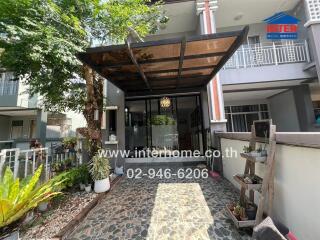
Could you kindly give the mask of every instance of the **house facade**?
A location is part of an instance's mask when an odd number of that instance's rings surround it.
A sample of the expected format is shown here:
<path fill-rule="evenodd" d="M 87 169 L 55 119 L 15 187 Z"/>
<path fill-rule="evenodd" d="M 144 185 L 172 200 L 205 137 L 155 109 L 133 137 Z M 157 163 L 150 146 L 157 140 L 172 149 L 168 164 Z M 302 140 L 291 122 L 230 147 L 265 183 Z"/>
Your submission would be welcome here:
<path fill-rule="evenodd" d="M 259 1 L 259 5 L 251 6 L 252 1 L 242 0 L 225 0 L 223 1 L 166 1 L 165 10 L 170 20 L 157 33 L 146 37 L 145 41 L 161 41 L 167 39 L 180 38 L 239 30 L 248 24 L 249 30 L 247 38 L 210 83 L 201 90 L 197 89 L 181 92 L 168 91 L 146 94 L 129 94 L 118 88 L 110 82 L 106 81 L 106 94 L 112 105 L 118 106 L 117 110 L 111 114 L 106 110 L 105 117 L 105 148 L 133 150 L 158 149 L 161 157 L 161 151 L 168 150 L 182 150 L 187 149 L 203 151 L 206 147 L 207 138 L 210 133 L 223 131 L 232 132 L 248 132 L 253 121 L 271 118 L 277 127 L 277 132 L 319 132 L 320 114 L 320 97 L 319 36 L 320 30 L 319 19 L 319 1 Z M 265 22 L 279 13 L 295 20 L 297 39 L 268 39 L 268 24 L 276 24 L 277 22 Z M 202 69 L 210 71 L 210 59 Z M 110 135 L 117 135 L 117 141 L 110 141 Z M 167 103 L 171 107 L 164 107 Z"/>
<path fill-rule="evenodd" d="M 224 110 L 220 107 L 222 120 L 227 120 L 227 130 L 237 132 L 247 131 L 253 120 L 271 117 L 277 125 L 279 130 L 283 132 L 319 131 L 315 125 L 317 119 L 319 115 L 318 109 L 319 101 L 319 42 L 317 38 L 319 8 L 318 1 L 260 1 L 258 5 L 252 6 L 250 1 L 243 0 L 239 1 L 225 0 L 227 1 L 199 1 L 167 2 L 166 8 L 168 15 L 171 20 L 165 28 L 154 35 L 147 37 L 149 41 L 168 37 L 209 33 L 205 28 L 210 25 L 211 31 L 222 32 L 236 30 L 248 24 L 250 28 L 247 40 L 233 56 L 220 72 L 221 93 Z M 271 40 L 267 38 L 267 24 L 263 21 L 279 12 L 284 12 L 298 20 L 297 34 L 298 38 L 294 40 Z M 211 114 L 211 123 L 218 121 L 217 117 Z M 212 86 L 209 87 L 209 95 L 216 96 L 212 92 Z M 209 4 L 209 11 L 206 10 L 206 4 Z M 214 105 L 210 103 L 211 113 Z M 306 100 L 305 96 L 311 96 Z"/>

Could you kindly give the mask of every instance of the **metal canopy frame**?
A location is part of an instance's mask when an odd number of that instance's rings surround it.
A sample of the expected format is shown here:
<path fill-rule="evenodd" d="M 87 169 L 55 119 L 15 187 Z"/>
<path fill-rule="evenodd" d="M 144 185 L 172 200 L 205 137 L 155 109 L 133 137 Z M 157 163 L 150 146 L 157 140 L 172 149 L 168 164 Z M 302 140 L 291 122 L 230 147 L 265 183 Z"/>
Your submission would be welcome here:
<path fill-rule="evenodd" d="M 77 55 L 81 62 L 88 65 L 102 76 L 106 78 L 112 83 L 124 91 L 127 96 L 147 95 L 161 93 L 165 92 L 170 93 L 202 89 L 210 82 L 226 63 L 229 59 L 245 40 L 249 31 L 249 27 L 247 26 L 239 31 L 226 32 L 204 35 L 191 36 L 154 41 L 134 43 L 127 42 L 124 44 L 89 48 L 84 52 Z M 222 51 L 185 55 L 187 44 L 190 43 L 209 40 L 223 40 L 223 39 L 233 38 L 235 39 L 226 51 Z M 134 50 L 148 49 L 148 47 L 169 46 L 175 44 L 180 45 L 180 52 L 179 56 L 165 56 L 161 58 L 145 59 L 138 59 L 135 55 Z M 213 57 L 219 57 L 217 64 L 211 64 L 203 66 L 193 66 L 183 67 L 185 60 L 199 61 Z M 143 64 L 160 64 L 174 62 L 178 62 L 178 67 L 170 67 L 163 69 L 144 71 Z M 181 73 L 185 71 L 202 70 L 210 71 L 212 68 L 211 74 L 200 74 L 197 76 L 185 76 Z M 129 57 L 125 56 L 125 59 L 105 59 L 104 54 L 114 54 L 115 57 L 121 54 L 126 53 Z M 150 77 L 150 74 L 171 74 L 176 74 L 175 77 Z M 134 67 L 138 71 L 134 72 L 125 69 Z M 150 83 L 165 84 L 160 86 L 155 87 Z M 120 79 L 125 76 L 125 80 Z M 194 81 L 188 85 L 189 81 Z M 107 69 L 107 73 L 103 70 Z M 185 86 L 180 85 L 183 83 Z"/>

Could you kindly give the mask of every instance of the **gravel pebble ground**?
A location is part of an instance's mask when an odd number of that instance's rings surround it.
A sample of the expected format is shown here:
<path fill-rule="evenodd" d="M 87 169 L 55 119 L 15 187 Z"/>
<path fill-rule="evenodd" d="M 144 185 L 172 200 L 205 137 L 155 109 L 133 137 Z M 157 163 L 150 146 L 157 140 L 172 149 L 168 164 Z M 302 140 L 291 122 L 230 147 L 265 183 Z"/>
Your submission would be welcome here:
<path fill-rule="evenodd" d="M 76 215 L 80 213 L 82 209 L 88 205 L 98 195 L 92 192 L 91 193 L 81 192 L 67 192 L 61 197 L 53 201 L 52 205 L 50 207 L 47 212 L 41 213 L 37 212 L 35 219 L 31 225 L 27 226 L 25 230 L 20 231 L 22 239 L 49 239 L 56 235 L 59 231 L 69 223 Z"/>

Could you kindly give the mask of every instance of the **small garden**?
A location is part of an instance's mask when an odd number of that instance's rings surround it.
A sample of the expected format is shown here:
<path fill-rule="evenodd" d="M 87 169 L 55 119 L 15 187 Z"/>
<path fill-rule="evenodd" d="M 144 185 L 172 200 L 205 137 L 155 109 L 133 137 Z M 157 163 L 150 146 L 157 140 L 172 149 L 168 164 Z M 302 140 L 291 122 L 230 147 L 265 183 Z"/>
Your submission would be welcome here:
<path fill-rule="evenodd" d="M 64 168 L 54 169 L 55 163 L 50 166 L 54 171 L 49 174 L 53 177 L 45 181 L 45 168 L 42 163 L 33 174 L 24 178 L 14 178 L 14 174 L 10 167 L 6 168 L 0 182 L 0 204 L 1 208 L 0 215 L 0 235 L 2 240 L 11 237 L 18 240 L 19 236 L 23 239 L 48 238 L 63 236 L 63 234 L 73 228 L 77 220 L 84 217 L 89 210 L 96 205 L 102 195 L 97 193 L 102 193 L 107 192 L 110 188 L 110 166 L 107 158 L 101 157 L 97 154 L 92 159 L 89 163 L 74 167 L 75 166 L 64 164 Z"/>

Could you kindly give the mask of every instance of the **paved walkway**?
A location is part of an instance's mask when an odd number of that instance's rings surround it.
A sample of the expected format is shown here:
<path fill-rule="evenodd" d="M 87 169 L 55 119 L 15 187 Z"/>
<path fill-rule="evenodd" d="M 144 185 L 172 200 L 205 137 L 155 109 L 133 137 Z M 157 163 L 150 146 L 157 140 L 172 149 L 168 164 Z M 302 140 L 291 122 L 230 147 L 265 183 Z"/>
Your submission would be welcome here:
<path fill-rule="evenodd" d="M 69 239 L 107 239 L 114 240 L 141 239 L 163 240 L 167 239 L 186 240 L 196 239 L 203 240 L 207 239 L 224 240 L 234 239 L 239 240 L 246 240 L 251 238 L 244 232 L 239 231 L 233 226 L 232 222 L 227 216 L 224 208 L 227 203 L 238 199 L 238 193 L 230 183 L 225 180 L 216 181 L 209 177 L 208 179 L 178 179 L 177 177 L 169 179 L 150 179 L 146 176 L 141 179 L 132 179 L 124 178 L 112 192 L 108 194 L 104 200 L 95 207 L 69 237 Z M 176 171 L 176 169 L 172 169 L 172 173 Z"/>

